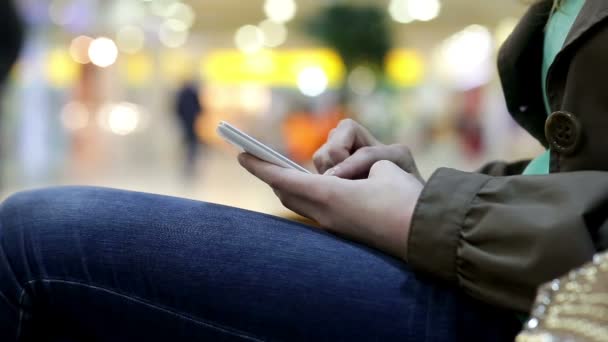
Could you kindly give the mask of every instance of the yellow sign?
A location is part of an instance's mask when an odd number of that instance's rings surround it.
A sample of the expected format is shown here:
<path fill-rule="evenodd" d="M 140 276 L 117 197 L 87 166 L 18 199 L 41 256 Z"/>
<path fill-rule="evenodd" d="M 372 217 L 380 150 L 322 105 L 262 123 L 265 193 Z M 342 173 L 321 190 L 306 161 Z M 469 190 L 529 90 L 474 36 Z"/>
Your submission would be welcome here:
<path fill-rule="evenodd" d="M 418 85 L 423 79 L 425 71 L 425 67 L 423 58 L 416 50 L 396 49 L 389 53 L 386 60 L 386 73 L 389 79 L 394 85 L 404 87 L 410 87 Z"/>
<path fill-rule="evenodd" d="M 255 83 L 272 86 L 296 87 L 299 73 L 305 68 L 313 66 L 320 67 L 327 76 L 330 87 L 337 87 L 343 82 L 345 75 L 345 70 L 339 55 L 330 49 L 314 49 L 312 50 L 263 50 L 254 54 L 246 54 L 236 50 L 217 50 L 210 53 L 201 60 L 201 77 L 209 82 L 222 84 Z M 386 75 L 394 85 L 401 87 L 410 87 L 418 85 L 423 79 L 425 71 L 425 64 L 423 58 L 416 50 L 402 49 L 395 49 L 388 54 L 386 62 Z"/>
<path fill-rule="evenodd" d="M 273 86 L 297 87 L 298 74 L 304 69 L 312 66 L 321 68 L 325 73 L 328 79 L 330 87 L 338 87 L 343 80 L 345 71 L 341 60 L 337 54 L 331 50 L 325 49 L 316 49 L 314 50 L 289 50 L 277 51 L 263 50 L 254 54 L 247 54 L 234 50 L 219 50 L 209 53 L 201 62 L 201 76 L 210 83 L 233 84 L 247 82 L 256 83 Z"/>

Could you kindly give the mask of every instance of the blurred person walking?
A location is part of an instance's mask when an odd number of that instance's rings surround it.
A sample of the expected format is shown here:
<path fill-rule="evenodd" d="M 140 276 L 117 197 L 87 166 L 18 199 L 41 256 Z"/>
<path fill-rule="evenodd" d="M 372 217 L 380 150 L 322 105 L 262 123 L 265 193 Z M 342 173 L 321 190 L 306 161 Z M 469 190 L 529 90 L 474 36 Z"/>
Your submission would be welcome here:
<path fill-rule="evenodd" d="M 197 164 L 199 160 L 201 145 L 196 129 L 197 122 L 204 113 L 204 109 L 200 100 L 200 91 L 198 86 L 194 80 L 186 80 L 178 90 L 175 96 L 174 107 L 174 112 L 178 121 L 183 145 L 183 177 L 188 182 L 192 181 L 197 175 Z"/>

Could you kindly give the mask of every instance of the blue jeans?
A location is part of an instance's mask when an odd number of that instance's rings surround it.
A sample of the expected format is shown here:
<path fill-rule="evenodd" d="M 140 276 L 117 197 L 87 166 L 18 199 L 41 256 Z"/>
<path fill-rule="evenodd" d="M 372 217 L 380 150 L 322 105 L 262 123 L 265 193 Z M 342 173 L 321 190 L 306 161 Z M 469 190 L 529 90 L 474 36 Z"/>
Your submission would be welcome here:
<path fill-rule="evenodd" d="M 233 340 L 334 341 L 349 340 L 408 341 L 512 341 L 520 324 L 513 314 L 476 301 L 458 290 L 412 273 L 405 264 L 372 249 L 339 238 L 307 226 L 271 216 L 197 201 L 126 191 L 84 187 L 64 187 L 18 193 L 7 199 L 0 208 L 0 341 L 128 341 Z"/>

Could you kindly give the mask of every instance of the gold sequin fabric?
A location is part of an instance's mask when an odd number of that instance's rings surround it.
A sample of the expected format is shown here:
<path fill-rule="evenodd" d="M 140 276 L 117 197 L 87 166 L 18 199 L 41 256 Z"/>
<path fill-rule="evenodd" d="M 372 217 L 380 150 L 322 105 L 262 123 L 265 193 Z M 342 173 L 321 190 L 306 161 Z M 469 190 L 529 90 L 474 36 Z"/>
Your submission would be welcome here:
<path fill-rule="evenodd" d="M 539 289 L 530 318 L 525 325 L 525 330 L 516 338 L 516 342 L 608 342 L 608 253 L 597 254 L 591 263 L 570 272 L 565 276 L 543 285 Z"/>

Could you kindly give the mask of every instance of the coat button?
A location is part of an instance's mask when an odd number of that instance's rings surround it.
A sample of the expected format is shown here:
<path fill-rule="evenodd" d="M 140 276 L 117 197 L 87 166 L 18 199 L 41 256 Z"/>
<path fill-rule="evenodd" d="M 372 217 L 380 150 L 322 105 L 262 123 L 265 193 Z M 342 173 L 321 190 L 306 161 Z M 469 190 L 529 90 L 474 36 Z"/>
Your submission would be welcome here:
<path fill-rule="evenodd" d="M 563 111 L 557 111 L 549 116 L 545 124 L 545 136 L 552 150 L 565 155 L 575 152 L 582 139 L 582 129 L 579 120 L 571 113 Z"/>

